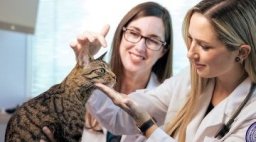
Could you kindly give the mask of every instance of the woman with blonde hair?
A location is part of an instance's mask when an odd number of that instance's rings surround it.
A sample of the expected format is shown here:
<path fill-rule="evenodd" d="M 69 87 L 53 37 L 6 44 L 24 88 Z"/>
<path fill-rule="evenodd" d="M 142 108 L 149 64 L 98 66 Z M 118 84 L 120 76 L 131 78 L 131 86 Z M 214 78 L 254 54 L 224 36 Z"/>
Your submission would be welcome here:
<path fill-rule="evenodd" d="M 190 61 L 190 73 L 183 73 L 165 81 L 164 83 L 154 90 L 135 94 L 128 97 L 100 84 L 95 84 L 112 99 L 114 103 L 126 111 L 129 115 L 117 109 L 112 109 L 114 116 L 119 118 L 115 124 L 105 124 L 109 114 L 104 115 L 95 109 L 101 105 L 97 105 L 96 101 L 90 104 L 93 113 L 106 128 L 123 133 L 136 133 L 136 127 L 137 125 L 146 137 L 148 142 L 172 142 L 176 141 L 183 142 L 205 142 L 218 141 L 233 142 L 256 141 L 255 137 L 256 127 L 256 111 L 254 107 L 256 104 L 256 93 L 255 89 L 256 77 L 256 17 L 256 0 L 203 0 L 187 12 L 184 22 L 184 38 L 186 42 L 188 51 L 187 55 Z M 164 130 L 160 129 L 157 125 L 164 125 Z M 127 118 L 133 118 L 134 122 Z M 126 120 L 125 122 L 119 120 Z"/>

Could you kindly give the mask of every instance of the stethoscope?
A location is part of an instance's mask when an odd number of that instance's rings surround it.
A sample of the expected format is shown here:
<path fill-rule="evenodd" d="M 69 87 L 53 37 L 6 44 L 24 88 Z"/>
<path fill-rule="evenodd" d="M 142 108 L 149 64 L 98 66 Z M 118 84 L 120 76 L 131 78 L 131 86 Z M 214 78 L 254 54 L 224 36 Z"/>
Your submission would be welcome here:
<path fill-rule="evenodd" d="M 223 124 L 223 125 L 215 136 L 215 138 L 221 139 L 223 137 L 229 132 L 231 126 L 234 121 L 234 120 L 241 111 L 252 95 L 256 85 L 256 83 L 252 83 L 250 90 L 247 96 L 246 97 L 235 112 L 227 123 L 228 124 Z"/>

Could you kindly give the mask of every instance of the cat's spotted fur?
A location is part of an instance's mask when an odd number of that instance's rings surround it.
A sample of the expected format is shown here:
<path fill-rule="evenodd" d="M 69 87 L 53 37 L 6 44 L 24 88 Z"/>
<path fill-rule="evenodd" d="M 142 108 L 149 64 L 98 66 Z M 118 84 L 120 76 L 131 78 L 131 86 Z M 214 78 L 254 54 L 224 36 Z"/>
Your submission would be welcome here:
<path fill-rule="evenodd" d="M 48 126 L 54 134 L 54 136 L 58 141 L 63 142 L 71 142 L 80 141 L 84 125 L 85 108 L 85 104 L 89 97 L 93 88 L 94 82 L 100 82 L 109 86 L 113 86 L 115 82 L 115 75 L 111 71 L 107 64 L 101 60 L 93 60 L 86 65 L 81 66 L 77 65 L 75 67 L 62 83 L 56 85 L 52 87 L 47 91 L 37 97 L 30 100 L 17 109 L 16 113 L 10 118 L 6 131 L 5 142 L 35 142 L 41 139 L 47 140 L 47 138 L 42 131 L 42 126 Z"/>

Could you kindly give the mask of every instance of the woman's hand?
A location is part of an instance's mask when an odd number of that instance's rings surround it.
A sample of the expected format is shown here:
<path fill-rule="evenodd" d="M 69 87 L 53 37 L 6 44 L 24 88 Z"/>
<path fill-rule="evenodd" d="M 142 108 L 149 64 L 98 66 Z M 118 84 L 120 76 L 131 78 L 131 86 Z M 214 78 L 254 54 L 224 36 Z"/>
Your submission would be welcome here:
<path fill-rule="evenodd" d="M 147 111 L 142 108 L 139 104 L 129 98 L 128 97 L 127 95 L 123 94 L 117 92 L 111 88 L 100 83 L 96 83 L 95 85 L 101 90 L 112 100 L 114 104 L 120 107 L 129 114 L 133 117 L 136 122 L 136 124 L 138 127 L 142 126 L 143 123 L 151 119 L 151 117 L 147 112 Z"/>
<path fill-rule="evenodd" d="M 53 132 L 51 132 L 51 130 L 47 127 L 46 126 L 42 128 L 42 129 L 44 133 L 50 141 L 51 142 L 56 142 L 55 138 L 54 137 Z M 41 139 L 40 142 L 47 142 L 45 140 Z"/>
<path fill-rule="evenodd" d="M 77 60 L 79 65 L 81 65 L 84 63 L 82 62 L 84 57 L 90 55 L 88 56 L 92 56 L 96 54 L 99 50 L 101 46 L 106 48 L 107 44 L 105 37 L 109 31 L 110 27 L 109 25 L 105 25 L 102 29 L 100 33 L 88 32 L 86 32 L 77 37 L 76 41 L 73 41 L 70 45 L 72 49 L 73 49 L 75 53 L 76 59 Z"/>

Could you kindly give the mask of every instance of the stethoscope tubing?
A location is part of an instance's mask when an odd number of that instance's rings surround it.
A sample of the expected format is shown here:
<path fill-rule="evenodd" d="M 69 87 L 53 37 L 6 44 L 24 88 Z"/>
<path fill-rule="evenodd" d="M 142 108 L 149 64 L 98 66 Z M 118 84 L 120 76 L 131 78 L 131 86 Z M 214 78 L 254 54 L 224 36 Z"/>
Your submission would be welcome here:
<path fill-rule="evenodd" d="M 247 96 L 246 97 L 234 113 L 230 119 L 226 124 L 223 124 L 223 125 L 215 136 L 215 138 L 221 139 L 223 137 L 229 132 L 231 126 L 235 119 L 242 110 L 246 103 L 248 102 L 252 95 L 255 89 L 256 83 L 252 83 L 250 90 Z"/>

